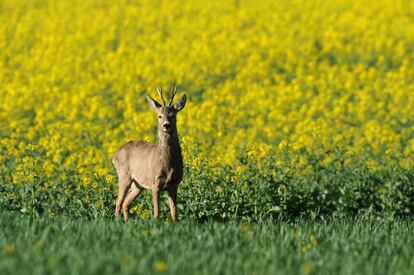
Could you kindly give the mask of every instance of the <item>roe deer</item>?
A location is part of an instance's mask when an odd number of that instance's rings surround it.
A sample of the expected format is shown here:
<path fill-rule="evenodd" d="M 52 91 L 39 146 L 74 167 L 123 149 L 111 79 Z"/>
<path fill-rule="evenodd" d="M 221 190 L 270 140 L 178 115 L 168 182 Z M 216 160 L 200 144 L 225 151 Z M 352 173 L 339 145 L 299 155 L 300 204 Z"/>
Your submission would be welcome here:
<path fill-rule="evenodd" d="M 176 219 L 176 204 L 177 190 L 183 176 L 183 160 L 176 127 L 176 114 L 184 108 L 186 101 L 186 95 L 181 96 L 179 100 L 172 106 L 172 103 L 177 90 L 177 86 L 173 84 L 171 97 L 167 106 L 162 94 L 162 87 L 157 86 L 157 91 L 162 101 L 163 105 L 154 100 L 151 96 L 146 95 L 147 101 L 158 116 L 158 130 L 159 144 L 154 144 L 143 141 L 131 141 L 122 146 L 115 154 L 112 161 L 115 167 L 118 176 L 119 184 L 119 191 L 116 204 L 115 216 L 118 218 L 122 207 L 125 222 L 129 216 L 128 208 L 132 201 L 145 189 L 152 189 L 154 213 L 154 219 L 157 219 L 159 215 L 159 197 L 160 191 L 167 191 L 171 215 L 174 222 Z"/>

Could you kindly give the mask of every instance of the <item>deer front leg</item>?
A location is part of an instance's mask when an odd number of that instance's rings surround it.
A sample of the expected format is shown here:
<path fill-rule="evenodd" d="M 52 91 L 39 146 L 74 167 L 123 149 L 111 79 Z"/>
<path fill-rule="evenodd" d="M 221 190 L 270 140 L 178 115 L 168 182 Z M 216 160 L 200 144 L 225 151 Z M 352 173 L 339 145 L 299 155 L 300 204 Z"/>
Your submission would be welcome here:
<path fill-rule="evenodd" d="M 176 221 L 177 214 L 176 213 L 176 207 L 177 189 L 179 188 L 175 187 L 174 187 L 169 190 L 168 191 L 168 198 L 170 209 L 171 217 L 173 221 Z"/>
<path fill-rule="evenodd" d="M 159 215 L 159 190 L 157 189 L 153 190 L 152 191 L 153 199 L 154 215 L 154 220 L 157 220 Z"/>

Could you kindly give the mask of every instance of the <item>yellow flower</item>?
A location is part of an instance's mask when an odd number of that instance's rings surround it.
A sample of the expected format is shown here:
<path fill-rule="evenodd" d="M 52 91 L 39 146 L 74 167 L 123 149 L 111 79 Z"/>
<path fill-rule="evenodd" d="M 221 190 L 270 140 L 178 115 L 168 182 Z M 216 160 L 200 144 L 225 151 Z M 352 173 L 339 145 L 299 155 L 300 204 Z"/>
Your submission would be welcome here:
<path fill-rule="evenodd" d="M 155 271 L 160 273 L 166 271 L 168 269 L 168 265 L 164 261 L 158 260 L 154 262 L 154 269 Z"/>
<path fill-rule="evenodd" d="M 6 254 L 14 254 L 16 251 L 15 244 L 13 243 L 8 243 L 4 245 L 3 250 Z"/>
<path fill-rule="evenodd" d="M 311 234 L 309 237 L 309 241 L 310 243 L 313 247 L 317 245 L 318 243 L 317 237 L 315 235 Z"/>
<path fill-rule="evenodd" d="M 286 140 L 282 140 L 284 141 L 280 142 L 278 146 L 279 146 L 279 149 L 283 150 L 287 148 L 288 146 L 288 141 Z"/>

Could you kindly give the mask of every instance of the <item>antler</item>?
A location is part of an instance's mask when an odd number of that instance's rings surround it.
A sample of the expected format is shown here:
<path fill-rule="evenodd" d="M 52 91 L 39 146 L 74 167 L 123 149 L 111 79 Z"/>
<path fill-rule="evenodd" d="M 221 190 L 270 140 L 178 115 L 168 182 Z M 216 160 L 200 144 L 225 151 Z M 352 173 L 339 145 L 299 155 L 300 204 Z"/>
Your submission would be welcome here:
<path fill-rule="evenodd" d="M 159 96 L 161 97 L 163 104 L 164 107 L 165 105 L 165 101 L 163 97 L 162 90 L 162 85 L 158 86 L 160 85 L 156 84 L 156 88 Z"/>
<path fill-rule="evenodd" d="M 172 87 L 172 94 L 168 104 L 168 106 L 171 106 L 172 103 L 175 95 L 176 95 L 177 89 L 177 85 L 174 83 Z"/>

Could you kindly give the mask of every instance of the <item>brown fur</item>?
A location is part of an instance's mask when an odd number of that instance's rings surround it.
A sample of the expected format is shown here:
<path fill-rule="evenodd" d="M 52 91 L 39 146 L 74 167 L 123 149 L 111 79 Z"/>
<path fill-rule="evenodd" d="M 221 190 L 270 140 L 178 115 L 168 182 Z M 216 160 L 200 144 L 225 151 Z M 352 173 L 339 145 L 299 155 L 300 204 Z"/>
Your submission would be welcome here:
<path fill-rule="evenodd" d="M 175 118 L 177 113 L 184 108 L 186 101 L 186 95 L 183 95 L 174 106 L 167 106 L 163 106 L 147 95 L 147 99 L 152 108 L 157 112 L 158 118 L 158 128 L 159 144 L 154 144 L 143 141 L 131 141 L 120 147 L 115 154 L 113 158 L 113 163 L 118 174 L 119 186 L 119 191 L 116 206 L 115 214 L 118 218 L 122 207 L 124 216 L 124 220 L 127 221 L 129 214 L 129 206 L 132 202 L 144 189 L 148 189 L 152 190 L 154 210 L 154 219 L 157 219 L 159 215 L 159 195 L 160 191 L 167 191 L 172 220 L 176 221 L 176 204 L 177 190 L 183 176 L 183 161 L 176 126 L 176 122 Z"/>

